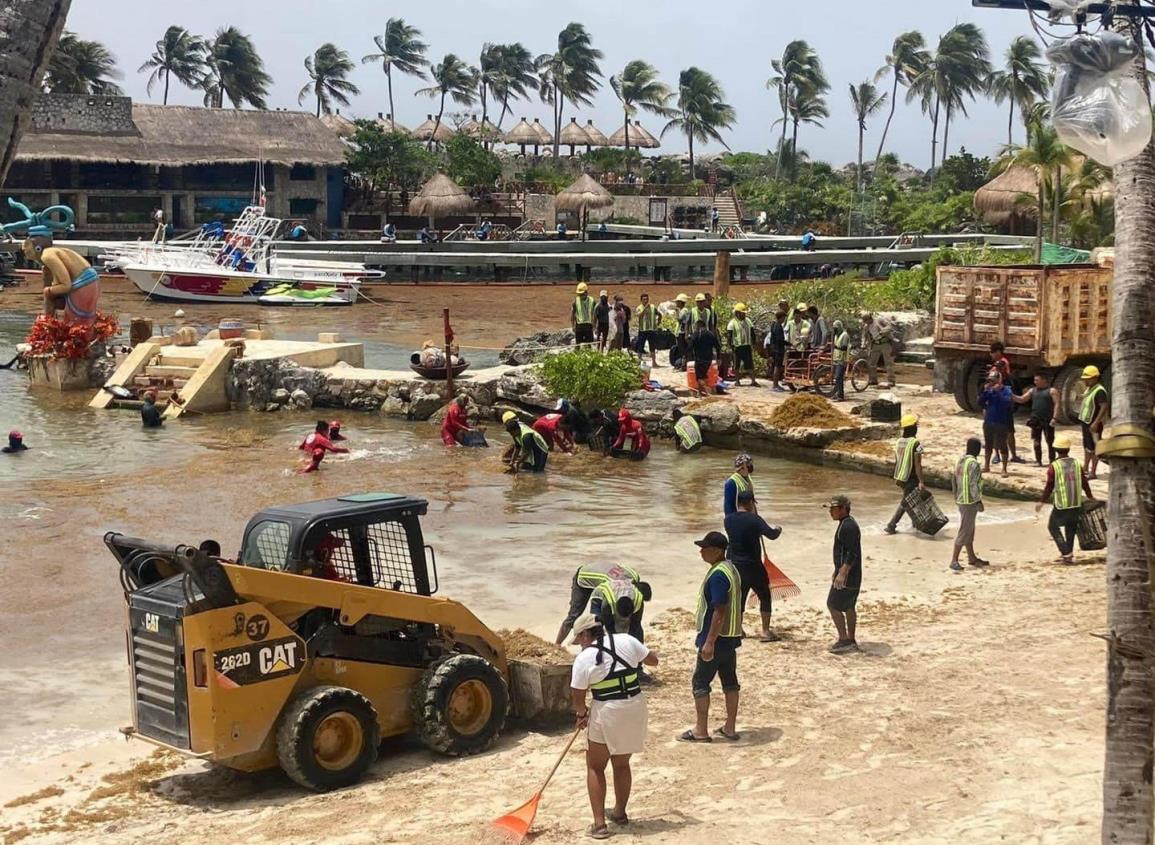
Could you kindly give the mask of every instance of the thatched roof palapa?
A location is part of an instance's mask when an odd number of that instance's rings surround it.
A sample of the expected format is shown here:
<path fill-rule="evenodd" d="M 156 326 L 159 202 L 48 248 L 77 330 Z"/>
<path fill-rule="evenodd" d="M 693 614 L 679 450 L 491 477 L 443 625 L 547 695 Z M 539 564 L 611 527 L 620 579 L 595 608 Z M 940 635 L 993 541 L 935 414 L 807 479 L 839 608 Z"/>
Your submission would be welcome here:
<path fill-rule="evenodd" d="M 339 166 L 345 163 L 346 149 L 337 135 L 312 114 L 302 112 L 166 106 L 133 103 L 131 109 L 134 130 L 119 133 L 68 131 L 53 131 L 51 127 L 31 129 L 22 137 L 16 158 L 23 160 L 69 160 L 94 163 L 126 163 L 174 167 L 194 165 L 250 163 L 260 161 L 287 166 L 302 164 L 321 166 Z"/>
<path fill-rule="evenodd" d="M 321 116 L 320 121 L 341 138 L 346 139 L 351 138 L 356 131 L 356 127 L 355 123 L 344 116 L 338 110 L 335 112 L 328 112 Z"/>
<path fill-rule="evenodd" d="M 437 142 L 444 142 L 453 137 L 457 133 L 442 121 L 439 125 L 431 114 L 427 116 L 427 120 L 414 129 L 411 133 L 412 137 L 418 140 L 427 141 L 431 138 Z M 436 135 L 434 133 L 436 126 Z"/>
<path fill-rule="evenodd" d="M 650 148 L 658 144 L 657 139 L 650 135 L 638 122 L 628 124 L 629 144 L 630 148 Z M 623 125 L 609 137 L 608 144 L 612 146 L 625 146 L 627 127 Z"/>
<path fill-rule="evenodd" d="M 427 182 L 409 204 L 409 214 L 433 218 L 472 213 L 476 207 L 475 201 L 459 186 L 445 174 L 438 173 Z"/>
<path fill-rule="evenodd" d="M 584 128 L 587 135 L 591 140 L 591 146 L 610 146 L 608 138 L 593 124 L 592 119 L 588 121 Z"/>
<path fill-rule="evenodd" d="M 642 126 L 638 120 L 635 120 L 631 132 L 631 139 L 636 131 L 644 141 L 639 146 L 652 149 L 658 149 L 661 145 L 659 139 L 650 133 Z"/>
<path fill-rule="evenodd" d="M 474 115 L 471 119 L 459 128 L 459 132 L 480 141 L 492 141 L 501 139 L 502 133 L 489 121 L 488 117 L 482 122 L 478 121 L 478 116 Z"/>
<path fill-rule="evenodd" d="M 570 146 L 572 156 L 575 146 L 590 146 L 593 142 L 589 135 L 582 126 L 577 123 L 576 118 L 571 118 L 571 122 L 563 127 L 559 135 L 559 140 L 561 144 Z"/>
<path fill-rule="evenodd" d="M 1033 219 L 1036 215 L 1035 202 L 1038 191 L 1038 180 L 1034 171 L 1026 167 L 1013 166 L 1009 168 L 990 182 L 976 190 L 974 197 L 974 207 L 979 218 L 989 225 L 1005 225 L 1014 217 L 1028 217 Z"/>
<path fill-rule="evenodd" d="M 410 134 L 408 129 L 395 121 L 392 114 L 383 115 L 379 111 L 376 122 L 377 124 L 384 132 L 397 132 L 405 134 Z"/>
<path fill-rule="evenodd" d="M 552 144 L 554 139 L 552 134 L 548 131 L 544 125 L 540 124 L 539 120 L 535 118 L 532 127 L 540 139 L 539 144 Z"/>
<path fill-rule="evenodd" d="M 614 197 L 602 186 L 588 174 L 584 174 L 572 184 L 556 196 L 555 206 L 558 210 L 572 212 L 580 212 L 590 208 L 597 209 L 611 207 L 614 203 Z"/>

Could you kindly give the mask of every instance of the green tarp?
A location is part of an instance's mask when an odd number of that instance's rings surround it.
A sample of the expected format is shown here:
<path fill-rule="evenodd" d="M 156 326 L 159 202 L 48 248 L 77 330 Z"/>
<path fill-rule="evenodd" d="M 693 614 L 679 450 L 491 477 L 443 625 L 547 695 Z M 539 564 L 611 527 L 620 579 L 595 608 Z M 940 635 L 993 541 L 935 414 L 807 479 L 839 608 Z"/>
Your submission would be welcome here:
<path fill-rule="evenodd" d="M 1046 265 L 1075 264 L 1090 263 L 1090 252 L 1086 251 L 1049 243 L 1044 243 L 1042 253 L 1042 263 Z"/>

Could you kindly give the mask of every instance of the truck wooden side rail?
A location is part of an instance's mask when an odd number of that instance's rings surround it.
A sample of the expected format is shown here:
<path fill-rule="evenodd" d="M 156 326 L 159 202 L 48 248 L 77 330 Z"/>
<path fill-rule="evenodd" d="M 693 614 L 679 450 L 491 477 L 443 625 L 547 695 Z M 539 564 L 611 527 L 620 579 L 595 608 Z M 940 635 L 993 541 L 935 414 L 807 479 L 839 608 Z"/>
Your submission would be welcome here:
<path fill-rule="evenodd" d="M 1111 270 L 1092 265 L 1038 266 L 1013 266 L 938 267 L 937 274 L 937 297 L 935 323 L 935 389 L 953 392 L 961 409 L 977 412 L 978 395 L 990 362 L 990 344 L 1001 341 L 1012 363 L 1016 392 L 1026 387 L 1036 370 L 1047 371 L 1060 394 L 1059 421 L 1076 422 L 1081 391 L 1080 370 L 1089 363 L 1102 369 L 1104 382 L 1109 385 L 1111 322 L 1110 299 Z"/>

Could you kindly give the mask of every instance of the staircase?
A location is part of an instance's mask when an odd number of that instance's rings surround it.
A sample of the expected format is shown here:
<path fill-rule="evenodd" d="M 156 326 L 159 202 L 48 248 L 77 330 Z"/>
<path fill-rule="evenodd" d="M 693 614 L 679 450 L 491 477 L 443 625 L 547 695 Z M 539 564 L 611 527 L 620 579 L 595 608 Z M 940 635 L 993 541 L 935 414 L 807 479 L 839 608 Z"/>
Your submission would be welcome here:
<path fill-rule="evenodd" d="M 932 368 L 935 354 L 933 337 L 926 337 L 922 338 L 915 338 L 904 342 L 901 350 L 896 357 L 897 362 L 920 365 Z"/>
<path fill-rule="evenodd" d="M 719 228 L 723 231 L 730 227 L 741 232 L 742 228 L 740 212 L 736 202 L 730 193 L 716 195 L 712 203 L 719 210 Z"/>
<path fill-rule="evenodd" d="M 105 385 L 125 388 L 132 393 L 132 397 L 120 398 L 103 388 L 90 403 L 91 408 L 140 409 L 144 394 L 151 389 L 156 392 L 157 402 L 164 410 L 166 418 L 174 418 L 189 410 L 201 413 L 228 408 L 224 382 L 238 350 L 228 347 L 218 347 L 206 353 L 192 348 L 146 342 L 139 344 L 121 364 Z M 169 401 L 174 394 L 180 394 L 179 403 Z"/>

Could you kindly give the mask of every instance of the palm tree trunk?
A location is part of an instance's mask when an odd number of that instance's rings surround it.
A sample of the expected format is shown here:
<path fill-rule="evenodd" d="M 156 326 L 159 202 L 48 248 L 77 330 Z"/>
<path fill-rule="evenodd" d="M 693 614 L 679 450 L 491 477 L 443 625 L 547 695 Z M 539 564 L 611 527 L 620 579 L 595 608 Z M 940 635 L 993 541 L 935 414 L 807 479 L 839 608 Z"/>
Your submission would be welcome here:
<path fill-rule="evenodd" d="M 788 98 L 780 94 L 780 102 L 782 106 L 783 115 L 782 120 L 782 131 L 778 151 L 778 155 L 776 165 L 775 179 L 777 180 L 780 176 L 782 168 L 782 162 L 784 155 L 786 135 L 789 120 L 788 117 L 787 106 Z"/>
<path fill-rule="evenodd" d="M 388 96 L 391 118 L 395 126 L 396 120 L 396 114 L 394 108 L 392 82 L 391 65 L 387 65 L 385 71 L 387 79 Z"/>
<path fill-rule="evenodd" d="M 797 167 L 798 161 L 798 146 L 797 142 L 799 127 L 799 119 L 796 115 L 793 120 L 791 148 L 795 168 Z"/>
<path fill-rule="evenodd" d="M 165 69 L 165 83 L 162 104 L 167 106 L 167 101 L 169 94 L 169 87 L 170 81 L 171 71 Z"/>
<path fill-rule="evenodd" d="M 944 163 L 947 156 L 949 135 L 949 129 L 952 112 L 952 107 L 948 104 L 945 111 L 944 120 L 944 127 L 943 142 L 940 154 L 940 161 Z"/>
<path fill-rule="evenodd" d="M 561 117 L 564 111 L 564 96 L 559 87 L 555 85 L 555 90 L 556 94 L 555 99 L 554 122 L 553 155 L 555 161 L 558 159 L 560 150 L 560 141 L 559 137 L 560 133 Z"/>
<path fill-rule="evenodd" d="M 509 96 L 507 93 L 502 102 L 502 109 L 499 115 L 499 118 L 495 126 L 500 130 L 504 117 L 508 112 L 508 102 Z"/>
<path fill-rule="evenodd" d="M 1152 585 L 1155 568 L 1151 530 L 1155 520 L 1155 462 L 1146 454 L 1111 456 L 1107 561 L 1107 711 L 1101 842 L 1106 843 L 1149 843 L 1153 826 L 1152 749 L 1155 738 L 1155 688 L 1151 667 L 1155 645 L 1152 628 Z M 1155 150 L 1150 144 L 1141 154 L 1115 167 L 1116 260 L 1112 288 L 1113 334 L 1111 415 L 1114 426 L 1130 425 L 1150 436 L 1155 385 Z M 1135 62 L 1135 77 L 1147 88 L 1145 63 L 1141 54 Z"/>
<path fill-rule="evenodd" d="M 437 136 L 443 114 L 446 94 L 446 89 L 443 88 L 441 92 L 440 104 L 433 131 L 427 144 L 427 149 L 431 150 L 434 142 Z"/>
<path fill-rule="evenodd" d="M 1037 195 L 1037 219 L 1034 256 L 1034 263 L 1041 263 L 1044 225 L 1044 215 L 1046 206 L 1044 190 L 1044 182 L 1041 173 L 1037 178 L 1038 180 Z"/>
<path fill-rule="evenodd" d="M 628 110 L 624 109 L 624 116 L 625 124 L 624 122 L 625 140 L 625 152 L 627 161 L 628 163 L 628 157 L 630 146 L 629 129 L 630 127 Z"/>
<path fill-rule="evenodd" d="M 692 132 L 687 132 L 690 169 L 690 178 L 691 182 L 695 181 L 696 177 L 693 140 L 693 136 Z"/>
<path fill-rule="evenodd" d="M 1013 96 L 1009 98 L 1010 102 L 1010 112 L 1008 122 L 1008 147 L 1013 146 L 1013 126 L 1015 106 L 1015 101 Z"/>
<path fill-rule="evenodd" d="M 488 108 L 487 99 L 488 87 L 486 84 L 482 84 L 480 93 L 481 105 L 481 124 L 483 127 L 487 118 L 487 106 Z"/>
<path fill-rule="evenodd" d="M 863 158 L 864 130 L 864 125 L 860 122 L 859 127 L 857 181 L 857 192 L 860 196 L 863 191 Z"/>
<path fill-rule="evenodd" d="M 899 83 L 897 67 L 896 68 L 891 100 L 891 108 L 882 135 L 875 159 L 875 167 L 882 155 L 884 146 L 891 123 L 896 110 L 897 100 L 897 92 Z"/>
<path fill-rule="evenodd" d="M 319 118 L 321 117 L 322 109 L 322 102 L 320 94 L 318 92 L 317 97 L 316 117 Z"/>
<path fill-rule="evenodd" d="M 7 44 L 4 61 L 0 67 L 0 137 L 4 146 L 0 160 L 0 182 L 2 182 L 16 154 L 17 146 L 30 120 L 30 106 L 39 91 L 42 78 L 63 28 L 71 0 L 54 0 L 48 3 L 37 0 L 9 0 L 4 5 L 4 13 L 0 18 L 0 42 Z"/>
<path fill-rule="evenodd" d="M 937 150 L 939 114 L 939 100 L 936 98 L 932 119 L 932 150 L 931 171 L 933 171 L 937 162 Z"/>
<path fill-rule="evenodd" d="M 1059 244 L 1060 217 L 1060 197 L 1062 166 L 1057 164 L 1052 179 L 1052 243 Z"/>

